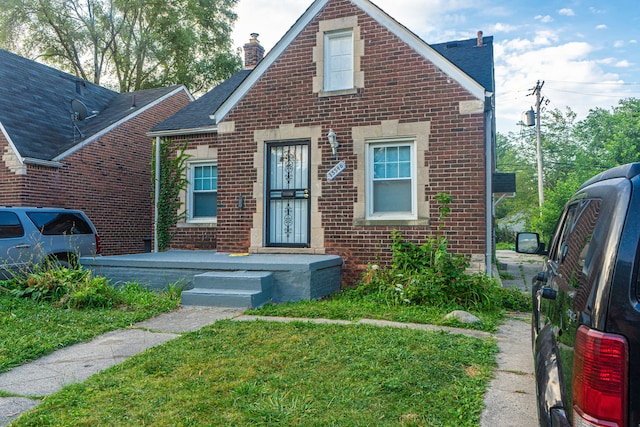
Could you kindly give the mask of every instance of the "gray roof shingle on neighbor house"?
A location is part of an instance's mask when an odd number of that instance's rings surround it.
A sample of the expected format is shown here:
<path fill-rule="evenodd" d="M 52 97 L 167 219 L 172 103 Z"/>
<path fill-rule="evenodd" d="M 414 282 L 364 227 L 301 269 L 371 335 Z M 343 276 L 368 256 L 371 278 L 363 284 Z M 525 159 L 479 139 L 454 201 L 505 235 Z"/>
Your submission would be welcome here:
<path fill-rule="evenodd" d="M 488 92 L 494 92 L 494 75 L 493 66 L 494 62 L 493 55 L 493 36 L 482 37 L 483 44 L 479 47 L 477 38 L 464 40 L 452 41 L 436 44 L 430 44 L 431 47 L 485 88 Z"/>
<path fill-rule="evenodd" d="M 148 90 L 136 92 L 136 107 L 132 109 L 131 94 L 122 94 L 104 87 L 85 81 L 80 78 L 4 50 L 0 49 L 0 122 L 21 157 L 50 161 L 85 140 L 162 96 L 171 92 L 175 87 Z M 89 118 L 83 121 L 73 120 L 73 111 L 70 103 L 75 99 L 80 101 L 87 107 Z"/>
<path fill-rule="evenodd" d="M 152 132 L 173 131 L 211 128 L 217 124 L 210 117 L 218 108 L 235 90 L 244 80 L 252 70 L 246 69 L 238 72 L 193 102 L 183 108 L 171 117 L 152 128 Z"/>

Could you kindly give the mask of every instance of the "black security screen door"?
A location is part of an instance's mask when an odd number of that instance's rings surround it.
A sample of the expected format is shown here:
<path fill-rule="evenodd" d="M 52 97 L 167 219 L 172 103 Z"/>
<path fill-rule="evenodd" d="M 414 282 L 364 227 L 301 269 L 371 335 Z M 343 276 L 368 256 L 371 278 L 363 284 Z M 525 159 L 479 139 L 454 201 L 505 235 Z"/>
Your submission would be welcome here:
<path fill-rule="evenodd" d="M 267 175 L 266 246 L 295 247 L 309 247 L 310 241 L 310 193 L 309 142 L 305 141 L 268 144 Z"/>

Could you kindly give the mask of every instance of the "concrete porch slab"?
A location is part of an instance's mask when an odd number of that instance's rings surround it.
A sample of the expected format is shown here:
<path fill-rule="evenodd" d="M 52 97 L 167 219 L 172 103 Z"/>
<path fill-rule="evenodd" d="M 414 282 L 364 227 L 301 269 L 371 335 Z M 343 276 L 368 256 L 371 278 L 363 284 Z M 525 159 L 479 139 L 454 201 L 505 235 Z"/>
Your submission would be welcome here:
<path fill-rule="evenodd" d="M 116 284 L 131 281 L 137 281 L 143 285 L 155 289 L 162 289 L 176 283 L 190 290 L 193 286 L 193 277 L 198 274 L 216 271 L 267 271 L 273 273 L 273 286 L 271 292 L 271 301 L 276 302 L 294 301 L 306 299 L 318 299 L 340 289 L 342 257 L 332 255 L 280 254 L 244 254 L 238 255 L 213 251 L 168 251 L 160 253 L 150 253 L 114 256 L 86 257 L 80 259 L 81 265 L 96 274 L 107 277 L 111 282 Z"/>

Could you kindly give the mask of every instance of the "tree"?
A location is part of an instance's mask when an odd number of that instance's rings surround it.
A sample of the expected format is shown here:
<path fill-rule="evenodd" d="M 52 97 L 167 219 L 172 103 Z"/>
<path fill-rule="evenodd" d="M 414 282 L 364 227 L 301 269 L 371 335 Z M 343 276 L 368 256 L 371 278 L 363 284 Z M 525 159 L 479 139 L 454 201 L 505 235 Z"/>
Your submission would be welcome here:
<path fill-rule="evenodd" d="M 592 109 L 585 120 L 580 123 L 576 130 L 577 135 L 588 143 L 585 149 L 586 156 L 593 162 L 595 168 L 601 170 L 628 163 L 640 161 L 640 99 L 633 98 L 619 100 L 618 106 L 609 111 L 601 108 Z"/>
<path fill-rule="evenodd" d="M 497 144 L 498 156 L 498 168 L 502 171 L 517 172 L 517 194 L 516 199 L 503 202 L 495 214 L 500 225 L 500 218 L 518 216 L 525 218 L 527 228 L 540 232 L 546 241 L 550 238 L 557 219 L 565 203 L 583 182 L 602 171 L 622 164 L 640 161 L 640 100 L 632 98 L 620 100 L 618 105 L 610 110 L 600 108 L 592 109 L 584 120 L 575 123 L 576 116 L 570 108 L 563 112 L 556 109 L 545 113 L 542 118 L 542 144 L 544 163 L 544 182 L 545 202 L 541 210 L 537 206 L 537 195 L 533 197 L 536 182 L 535 135 L 525 130 L 519 134 L 511 133 L 506 136 L 499 135 Z"/>
<path fill-rule="evenodd" d="M 232 26 L 237 17 L 233 11 L 238 0 L 3 0 L 0 4 L 0 45 L 31 57 L 36 55 L 61 69 L 100 85 L 107 76 L 115 82 L 121 92 L 182 83 L 195 92 L 207 89 L 226 78 L 239 69 L 241 62 L 239 55 L 234 53 L 230 36 Z"/>

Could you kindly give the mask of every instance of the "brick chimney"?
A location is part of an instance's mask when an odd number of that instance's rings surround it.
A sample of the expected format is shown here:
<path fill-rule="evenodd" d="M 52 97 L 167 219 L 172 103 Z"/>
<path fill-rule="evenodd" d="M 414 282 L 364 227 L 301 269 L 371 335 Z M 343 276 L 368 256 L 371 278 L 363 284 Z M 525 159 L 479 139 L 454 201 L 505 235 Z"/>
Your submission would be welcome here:
<path fill-rule="evenodd" d="M 482 31 L 478 31 L 477 34 L 477 46 L 480 47 L 484 45 L 483 42 L 483 33 Z"/>
<path fill-rule="evenodd" d="M 251 37 L 249 43 L 244 45 L 244 69 L 252 69 L 263 59 L 264 55 L 264 49 L 256 38 L 260 35 L 256 33 L 251 33 Z"/>

